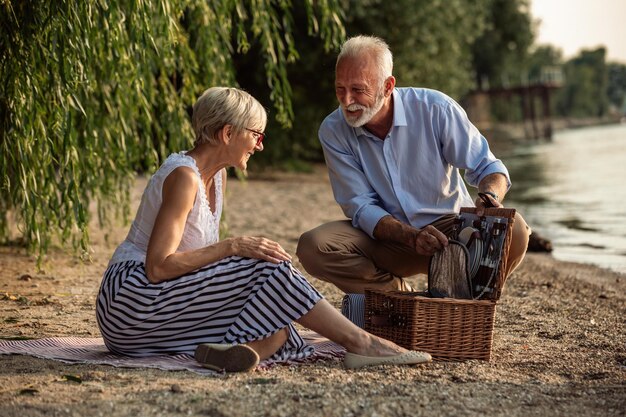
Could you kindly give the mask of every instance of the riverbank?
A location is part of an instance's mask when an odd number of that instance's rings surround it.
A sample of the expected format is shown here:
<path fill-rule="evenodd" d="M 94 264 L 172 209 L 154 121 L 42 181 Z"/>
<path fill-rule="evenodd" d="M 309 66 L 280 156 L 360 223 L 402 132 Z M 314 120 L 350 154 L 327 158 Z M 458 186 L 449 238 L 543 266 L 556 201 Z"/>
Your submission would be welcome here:
<path fill-rule="evenodd" d="M 519 141 L 532 142 L 549 140 L 550 138 L 543 137 L 545 126 L 547 122 L 543 120 L 536 120 L 536 128 L 541 138 L 533 138 L 533 126 L 531 121 L 510 123 L 502 122 L 485 122 L 475 124 L 481 133 L 491 142 L 504 140 L 509 141 Z M 562 131 L 590 127 L 612 125 L 624 123 L 624 118 L 617 115 L 612 116 L 579 118 L 551 118 L 550 123 L 552 134 Z"/>
<path fill-rule="evenodd" d="M 557 261 L 547 255 L 529 254 L 520 268 L 511 276 L 497 310 L 492 362 L 437 362 L 417 367 L 380 367 L 357 371 L 345 371 L 339 362 L 321 362 L 295 367 L 277 367 L 248 374 L 204 377 L 188 372 L 168 372 L 146 369 L 121 369 L 105 366 L 71 365 L 23 356 L 0 356 L 0 414 L 4 416 L 70 416 L 87 415 L 120 416 L 143 415 L 280 416 L 505 415 L 509 417 L 537 415 L 623 416 L 626 408 L 626 276 L 591 266 Z M 61 250 L 53 250 L 43 272 L 36 271 L 35 262 L 18 248 L 0 247 L 0 337 L 22 337 L 37 338 L 55 336 L 98 337 L 93 307 L 101 275 L 114 248 L 126 236 L 127 226 L 118 225 L 104 232 L 93 226 L 93 263 L 83 264 Z M 317 167 L 313 174 L 268 174 L 245 183 L 230 181 L 228 186 L 227 223 L 231 235 L 263 235 L 278 241 L 293 255 L 300 233 L 326 221 L 343 218 L 333 199 L 324 169 Z M 310 280 L 336 306 L 343 295 L 330 285 Z M 146 180 L 138 180 L 133 201 L 135 208 Z M 413 285 L 424 287 L 425 277 L 412 278 Z"/>
<path fill-rule="evenodd" d="M 623 210 L 619 204 L 607 204 L 607 195 L 614 201 L 626 201 L 626 191 L 621 180 L 626 176 L 626 125 L 614 124 L 558 131 L 552 141 L 545 142 L 495 140 L 491 144 L 494 153 L 503 160 L 509 171 L 513 184 L 506 197 L 506 202 L 521 211 L 534 230 L 552 241 L 554 250 L 552 254 L 556 259 L 594 264 L 617 272 L 626 273 L 626 227 L 623 222 Z"/>

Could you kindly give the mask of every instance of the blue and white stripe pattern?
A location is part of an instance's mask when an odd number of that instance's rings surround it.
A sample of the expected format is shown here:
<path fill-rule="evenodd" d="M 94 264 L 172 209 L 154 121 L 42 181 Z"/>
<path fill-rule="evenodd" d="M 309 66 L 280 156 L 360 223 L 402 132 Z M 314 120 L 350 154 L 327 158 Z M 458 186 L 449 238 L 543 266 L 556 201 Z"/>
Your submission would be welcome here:
<path fill-rule="evenodd" d="M 342 299 L 341 308 L 341 313 L 347 318 L 354 324 L 361 328 L 365 327 L 365 294 L 349 293 L 344 295 Z"/>
<path fill-rule="evenodd" d="M 241 344 L 267 337 L 286 327 L 289 331 L 289 338 L 285 345 L 273 356 L 272 360 L 288 360 L 305 358 L 313 352 L 313 348 L 305 343 L 295 329 L 292 322 L 308 312 L 322 297 L 289 262 L 277 264 L 260 260 L 234 256 L 226 258 L 173 280 L 155 284 L 148 282 L 143 262 L 134 261 L 121 262 L 110 265 L 104 275 L 97 301 L 97 320 L 106 346 L 113 352 L 137 357 L 158 354 L 193 353 L 199 343 L 232 343 Z"/>

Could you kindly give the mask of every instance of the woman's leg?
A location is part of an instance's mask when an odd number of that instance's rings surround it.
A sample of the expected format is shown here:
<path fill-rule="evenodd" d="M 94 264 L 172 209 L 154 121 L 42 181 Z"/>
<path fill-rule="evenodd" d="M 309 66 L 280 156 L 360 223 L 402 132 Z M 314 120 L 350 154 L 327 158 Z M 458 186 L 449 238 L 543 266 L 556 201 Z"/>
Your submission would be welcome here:
<path fill-rule="evenodd" d="M 298 323 L 345 347 L 348 352 L 366 356 L 393 356 L 407 351 L 407 350 L 389 341 L 373 335 L 356 326 L 324 299 L 322 299 L 307 313 L 297 320 Z"/>
<path fill-rule="evenodd" d="M 287 342 L 288 336 L 288 332 L 286 328 L 283 328 L 276 333 L 266 338 L 249 342 L 246 345 L 256 351 L 259 356 L 260 360 L 264 360 L 269 358 L 275 353 Z"/>

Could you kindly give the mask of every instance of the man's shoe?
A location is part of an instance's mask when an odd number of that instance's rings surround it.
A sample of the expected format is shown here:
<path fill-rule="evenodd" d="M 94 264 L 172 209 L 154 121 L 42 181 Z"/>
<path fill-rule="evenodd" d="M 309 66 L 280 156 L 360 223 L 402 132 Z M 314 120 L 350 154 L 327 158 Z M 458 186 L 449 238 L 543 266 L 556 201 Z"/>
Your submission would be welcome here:
<path fill-rule="evenodd" d="M 217 344 L 204 343 L 197 346 L 194 357 L 203 367 L 217 371 L 236 372 L 246 372 L 255 368 L 258 364 L 260 359 L 257 353 L 251 348 L 245 345 Z"/>
<path fill-rule="evenodd" d="M 415 351 L 408 351 L 398 355 L 390 356 L 374 357 L 358 355 L 353 353 L 346 353 L 344 360 L 344 366 L 349 369 L 356 369 L 369 366 L 384 365 L 410 365 L 424 363 L 431 361 L 432 359 L 431 355 L 425 352 Z"/>

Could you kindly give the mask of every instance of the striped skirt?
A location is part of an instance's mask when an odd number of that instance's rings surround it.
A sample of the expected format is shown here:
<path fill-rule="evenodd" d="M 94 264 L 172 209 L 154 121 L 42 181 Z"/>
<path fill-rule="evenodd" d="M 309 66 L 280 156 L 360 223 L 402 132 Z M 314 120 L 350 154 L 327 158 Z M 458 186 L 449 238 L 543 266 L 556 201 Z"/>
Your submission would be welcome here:
<path fill-rule="evenodd" d="M 233 256 L 224 259 L 176 279 L 156 284 L 148 282 L 143 262 L 131 261 L 116 263 L 109 266 L 104 275 L 97 301 L 97 321 L 105 343 L 110 351 L 132 356 L 142 356 L 167 353 L 183 353 L 192 354 L 199 343 L 230 343 L 241 344 L 265 338 L 284 328 L 288 329 L 289 339 L 271 359 L 278 360 L 302 359 L 313 353 L 313 348 L 307 345 L 298 334 L 292 323 L 310 310 L 322 297 L 288 261 L 276 264 L 260 260 Z"/>

